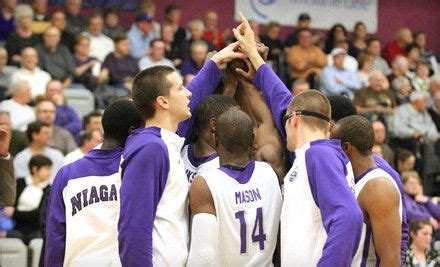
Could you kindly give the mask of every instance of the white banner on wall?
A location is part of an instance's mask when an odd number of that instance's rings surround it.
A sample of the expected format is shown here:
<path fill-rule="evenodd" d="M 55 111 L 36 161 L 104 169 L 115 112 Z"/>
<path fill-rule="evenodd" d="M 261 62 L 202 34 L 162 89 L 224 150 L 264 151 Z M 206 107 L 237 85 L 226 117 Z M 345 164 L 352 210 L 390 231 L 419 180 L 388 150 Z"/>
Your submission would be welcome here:
<path fill-rule="evenodd" d="M 277 21 L 283 25 L 292 26 L 296 26 L 297 20 L 300 13 L 305 12 L 309 13 L 312 19 L 311 28 L 328 29 L 337 23 L 342 23 L 348 30 L 352 31 L 354 24 L 358 21 L 362 21 L 366 24 L 368 32 L 374 33 L 377 31 L 378 19 L 378 11 L 377 13 L 378 0 L 235 0 L 235 19 L 239 21 L 239 12 L 241 11 L 247 17 L 258 21 L 262 24 L 272 20 Z"/>

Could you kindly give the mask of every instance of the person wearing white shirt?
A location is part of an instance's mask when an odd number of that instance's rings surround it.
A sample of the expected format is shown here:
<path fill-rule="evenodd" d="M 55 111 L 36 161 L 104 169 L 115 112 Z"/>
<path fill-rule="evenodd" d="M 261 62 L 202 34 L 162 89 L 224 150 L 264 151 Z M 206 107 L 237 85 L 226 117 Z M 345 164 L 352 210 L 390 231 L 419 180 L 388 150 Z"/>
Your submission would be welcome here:
<path fill-rule="evenodd" d="M 101 132 L 97 130 L 90 130 L 82 133 L 80 139 L 80 146 L 76 149 L 65 156 L 64 161 L 64 165 L 66 165 L 76 161 L 82 158 L 87 155 L 90 151 L 100 144 L 101 144 L 103 140 L 103 136 Z"/>
<path fill-rule="evenodd" d="M 344 58 L 343 65 L 344 70 L 349 70 L 353 72 L 357 72 L 358 70 L 358 62 L 355 58 L 350 55 L 346 54 Z M 335 48 L 341 48 L 347 51 L 349 46 L 347 40 L 345 39 L 338 39 L 335 44 Z M 332 66 L 334 65 L 333 58 L 334 57 L 331 52 L 327 57 L 328 66 Z"/>
<path fill-rule="evenodd" d="M 12 95 L 12 99 L 2 101 L 0 104 L 0 110 L 9 112 L 11 115 L 12 126 L 14 130 L 24 131 L 27 129 L 27 125 L 32 122 L 36 119 L 34 111 L 28 104 L 31 100 L 31 88 L 28 82 L 22 80 L 18 80 L 11 86 L 10 91 Z"/>
<path fill-rule="evenodd" d="M 31 88 L 32 99 L 39 95 L 43 95 L 45 92 L 46 86 L 51 79 L 50 74 L 45 71 L 41 70 L 38 66 L 38 54 L 36 50 L 32 47 L 28 47 L 22 50 L 22 67 L 18 70 L 12 75 L 11 79 L 13 83 L 19 80 L 24 80 L 28 82 Z"/>
<path fill-rule="evenodd" d="M 90 17 L 88 25 L 88 31 L 83 33 L 90 38 L 90 45 L 89 56 L 97 58 L 102 63 L 107 55 L 114 51 L 114 41 L 102 33 L 103 25 L 103 19 L 101 15 L 97 14 Z"/>
<path fill-rule="evenodd" d="M 164 57 L 165 53 L 165 42 L 159 39 L 155 39 L 150 42 L 150 55 L 142 57 L 139 61 L 139 69 L 142 70 L 155 66 L 162 65 L 168 66 L 174 68 L 172 61 Z"/>

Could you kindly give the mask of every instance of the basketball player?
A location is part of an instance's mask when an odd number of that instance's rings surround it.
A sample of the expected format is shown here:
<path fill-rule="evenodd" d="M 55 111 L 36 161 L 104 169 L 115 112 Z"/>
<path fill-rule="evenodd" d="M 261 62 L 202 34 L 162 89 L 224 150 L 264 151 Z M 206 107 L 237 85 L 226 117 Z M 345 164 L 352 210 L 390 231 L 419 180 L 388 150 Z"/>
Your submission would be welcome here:
<path fill-rule="evenodd" d="M 104 133 L 104 140 L 101 148 L 90 151 L 88 155 L 83 158 L 60 169 L 53 183 L 47 213 L 45 266 L 120 266 L 117 237 L 117 224 L 119 213 L 119 192 L 121 175 L 119 166 L 121 161 L 122 151 L 130 131 L 143 126 L 144 121 L 131 100 L 124 99 L 113 102 L 104 112 L 102 122 Z"/>
<path fill-rule="evenodd" d="M 353 262 L 353 266 L 376 266 L 380 263 L 381 266 L 400 266 L 401 225 L 402 217 L 402 205 L 401 196 L 397 184 L 389 174 L 377 166 L 372 154 L 372 148 L 374 144 L 374 132 L 370 122 L 362 116 L 354 115 L 339 120 L 333 128 L 331 134 L 331 138 L 339 139 L 345 152 L 351 161 L 355 177 L 355 193 L 360 207 L 364 215 L 364 221 L 361 241 L 357 252 Z"/>
<path fill-rule="evenodd" d="M 195 107 L 190 101 L 191 92 L 183 86 L 181 78 L 174 69 L 163 66 L 156 66 L 142 71 L 134 78 L 132 94 L 135 105 L 146 121 L 145 127 L 136 131 L 129 137 L 123 154 L 124 160 L 122 164 L 121 209 L 119 224 L 119 250 L 122 266 L 181 266 L 185 264 L 188 256 L 188 193 L 189 187 L 180 153 L 185 140 L 176 134 L 179 123 L 183 122 L 183 126 L 179 130 L 181 136 L 185 136 L 192 127 L 191 112 Z M 218 67 L 234 58 L 243 57 L 242 53 L 236 52 L 238 44 L 234 43 L 217 53 L 205 65 L 196 78 L 198 88 L 192 88 L 198 93 L 194 102 L 200 102 L 199 98 L 203 98 L 203 79 L 207 83 L 206 78 L 211 76 L 208 72 L 219 72 Z"/>
<path fill-rule="evenodd" d="M 274 251 L 276 245 L 282 199 L 276 174 L 270 166 L 266 163 L 250 160 L 250 152 L 253 140 L 253 124 L 251 118 L 241 110 L 228 110 L 220 116 L 215 127 L 216 147 L 220 161 L 220 168 L 203 173 L 196 177 L 191 187 L 190 198 L 191 209 L 194 215 L 192 225 L 192 233 L 190 254 L 188 260 L 188 266 L 267 266 L 271 264 Z"/>
<path fill-rule="evenodd" d="M 233 98 L 226 96 L 217 94 L 206 97 L 198 106 L 196 110 L 195 121 L 195 135 L 192 143 L 184 146 L 181 153 L 185 168 L 185 172 L 190 183 L 198 173 L 208 170 L 217 169 L 219 165 L 218 155 L 215 149 L 215 142 L 214 137 L 216 121 L 221 114 L 231 108 L 239 109 L 238 104 Z"/>

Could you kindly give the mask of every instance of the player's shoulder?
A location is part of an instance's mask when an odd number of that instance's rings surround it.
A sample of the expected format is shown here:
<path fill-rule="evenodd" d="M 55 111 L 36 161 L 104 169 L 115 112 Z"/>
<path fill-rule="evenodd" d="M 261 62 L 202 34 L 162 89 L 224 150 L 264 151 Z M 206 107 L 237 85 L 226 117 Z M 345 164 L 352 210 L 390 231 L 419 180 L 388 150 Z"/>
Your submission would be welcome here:
<path fill-rule="evenodd" d="M 143 156 L 158 156 L 164 153 L 167 154 L 167 147 L 164 141 L 161 137 L 161 133 L 160 128 L 154 127 L 144 128 L 135 130 L 128 138 L 126 144 L 123 155 L 125 161 L 131 158 L 135 155 L 139 154 Z"/>
<path fill-rule="evenodd" d="M 343 160 L 346 158 L 345 154 L 342 150 L 340 140 L 332 139 L 320 139 L 315 141 L 310 142 L 310 144 L 305 154 L 307 159 L 311 160 L 315 159 L 320 161 L 321 160 L 331 161 L 336 159 Z"/>

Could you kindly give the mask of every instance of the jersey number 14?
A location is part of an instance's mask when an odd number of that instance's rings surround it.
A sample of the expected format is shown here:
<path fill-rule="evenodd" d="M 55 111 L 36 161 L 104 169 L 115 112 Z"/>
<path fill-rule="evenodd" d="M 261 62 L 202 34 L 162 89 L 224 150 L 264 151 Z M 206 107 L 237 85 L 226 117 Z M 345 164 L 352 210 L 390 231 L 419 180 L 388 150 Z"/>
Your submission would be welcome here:
<path fill-rule="evenodd" d="M 264 250 L 264 243 L 266 240 L 266 235 L 264 234 L 263 223 L 263 216 L 262 207 L 256 209 L 256 216 L 252 233 L 252 243 L 259 243 L 260 250 Z M 240 238 L 241 242 L 240 249 L 240 253 L 242 254 L 246 253 L 247 245 L 247 225 L 245 217 L 245 211 L 239 211 L 235 213 L 235 218 L 239 220 L 240 224 Z"/>

